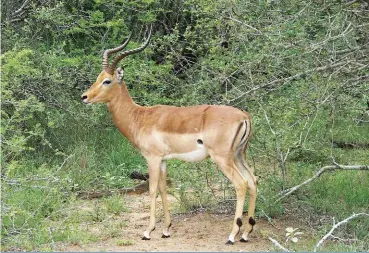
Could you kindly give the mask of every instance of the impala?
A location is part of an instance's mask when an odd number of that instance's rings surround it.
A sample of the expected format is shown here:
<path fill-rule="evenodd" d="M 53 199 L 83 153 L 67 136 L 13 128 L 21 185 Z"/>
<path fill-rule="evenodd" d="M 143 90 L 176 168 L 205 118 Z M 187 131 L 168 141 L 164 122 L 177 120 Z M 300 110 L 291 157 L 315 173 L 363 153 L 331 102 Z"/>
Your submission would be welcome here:
<path fill-rule="evenodd" d="M 143 235 L 143 240 L 150 240 L 150 233 L 155 229 L 156 209 L 156 193 L 158 188 L 162 199 L 164 214 L 164 221 L 163 238 L 170 237 L 169 229 L 171 225 L 171 220 L 168 205 L 166 187 L 166 160 L 171 159 L 178 159 L 191 162 L 200 161 L 206 158 L 211 157 L 235 187 L 237 198 L 236 210 L 232 229 L 226 244 L 233 244 L 236 236 L 239 232 L 242 225 L 242 217 L 245 198 L 247 188 L 249 192 L 249 201 L 248 212 L 244 232 L 241 237 L 240 241 L 244 242 L 248 241 L 248 236 L 252 231 L 255 223 L 254 216 L 257 188 L 257 181 L 252 169 L 247 165 L 245 159 L 246 149 L 250 134 L 251 126 L 251 118 L 249 114 L 233 107 L 214 105 L 203 105 L 187 107 L 179 107 L 162 105 L 150 106 L 141 106 L 134 103 L 123 80 L 123 69 L 116 66 L 125 57 L 140 52 L 146 48 L 150 41 L 151 29 L 145 42 L 137 49 L 129 50 L 115 56 L 111 64 L 107 63 L 109 55 L 123 50 L 130 40 L 131 36 L 120 46 L 115 48 L 106 50 L 103 55 L 102 62 L 102 71 L 98 76 L 96 81 L 82 96 L 82 101 L 87 104 L 92 103 L 106 103 L 114 122 L 119 130 L 141 153 L 147 161 L 149 174 L 150 218 L 149 225 Z"/>

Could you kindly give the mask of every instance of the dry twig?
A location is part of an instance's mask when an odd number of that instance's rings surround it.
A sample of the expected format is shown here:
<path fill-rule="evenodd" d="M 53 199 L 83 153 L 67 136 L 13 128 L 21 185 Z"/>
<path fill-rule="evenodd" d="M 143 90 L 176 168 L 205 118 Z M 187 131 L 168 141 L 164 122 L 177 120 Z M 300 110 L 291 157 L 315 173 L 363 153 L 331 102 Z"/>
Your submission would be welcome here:
<path fill-rule="evenodd" d="M 361 213 L 355 214 L 354 212 L 354 214 L 347 218 L 341 221 L 336 224 L 334 224 L 330 231 L 323 237 L 319 241 L 315 246 L 314 251 L 315 252 L 317 251 L 318 247 L 320 247 L 323 242 L 329 237 L 333 235 L 332 234 L 336 228 L 337 229 L 340 226 L 359 216 L 369 216 L 369 214 L 365 213 Z"/>
<path fill-rule="evenodd" d="M 279 242 L 274 239 L 270 237 L 267 238 L 277 247 L 285 252 L 291 252 L 290 250 L 282 246 Z"/>
<path fill-rule="evenodd" d="M 327 171 L 338 170 L 338 169 L 345 170 L 369 170 L 369 166 L 367 165 L 340 165 L 336 163 L 333 165 L 325 166 L 323 167 L 312 177 L 300 184 L 285 190 L 281 191 L 276 197 L 281 196 L 274 202 L 277 202 L 296 191 L 297 190 L 303 186 L 304 186 L 310 183 L 314 180 L 318 178 L 322 174 Z"/>

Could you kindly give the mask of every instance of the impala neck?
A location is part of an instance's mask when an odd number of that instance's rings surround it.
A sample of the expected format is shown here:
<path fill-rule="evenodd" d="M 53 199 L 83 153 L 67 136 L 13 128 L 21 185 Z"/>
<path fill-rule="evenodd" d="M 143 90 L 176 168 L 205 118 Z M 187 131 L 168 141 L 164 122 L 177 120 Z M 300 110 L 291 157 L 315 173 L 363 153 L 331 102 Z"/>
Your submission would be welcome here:
<path fill-rule="evenodd" d="M 135 117 L 137 110 L 139 110 L 140 106 L 134 103 L 129 93 L 125 84 L 123 84 L 115 87 L 113 91 L 113 96 L 111 100 L 107 104 L 108 108 L 112 115 L 114 123 L 118 127 L 119 131 L 135 145 L 136 145 L 135 138 L 135 133 L 137 130 L 135 122 Z"/>

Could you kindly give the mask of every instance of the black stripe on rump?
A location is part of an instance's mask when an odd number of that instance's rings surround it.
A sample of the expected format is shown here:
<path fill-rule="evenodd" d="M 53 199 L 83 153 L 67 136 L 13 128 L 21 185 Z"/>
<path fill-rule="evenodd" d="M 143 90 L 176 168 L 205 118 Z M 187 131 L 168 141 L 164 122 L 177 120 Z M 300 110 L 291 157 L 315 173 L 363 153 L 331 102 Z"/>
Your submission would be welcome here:
<path fill-rule="evenodd" d="M 247 121 L 246 120 L 244 121 L 245 125 L 245 131 L 242 136 L 241 139 L 240 143 L 242 143 L 245 136 L 246 136 L 247 130 Z"/>
<path fill-rule="evenodd" d="M 237 129 L 236 133 L 232 142 L 231 148 L 233 148 L 236 138 L 238 135 L 239 131 L 240 131 L 243 124 L 244 123 L 240 123 L 240 124 Z"/>

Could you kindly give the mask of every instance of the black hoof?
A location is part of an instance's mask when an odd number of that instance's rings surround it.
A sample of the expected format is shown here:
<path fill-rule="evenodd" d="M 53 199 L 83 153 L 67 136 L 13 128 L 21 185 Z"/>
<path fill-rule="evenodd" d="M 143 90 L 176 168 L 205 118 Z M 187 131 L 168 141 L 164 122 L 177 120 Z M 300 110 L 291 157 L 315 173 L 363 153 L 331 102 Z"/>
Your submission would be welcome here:
<path fill-rule="evenodd" d="M 143 240 L 150 240 L 152 238 L 148 238 L 144 236 L 142 239 Z"/>
<path fill-rule="evenodd" d="M 243 237 L 242 239 L 241 237 L 240 242 L 248 242 L 248 240 L 245 240 Z"/>
<path fill-rule="evenodd" d="M 226 245 L 233 245 L 235 243 L 231 241 L 229 239 L 226 243 Z"/>
<path fill-rule="evenodd" d="M 162 238 L 169 238 L 171 236 L 169 235 L 164 235 L 163 233 Z"/>

